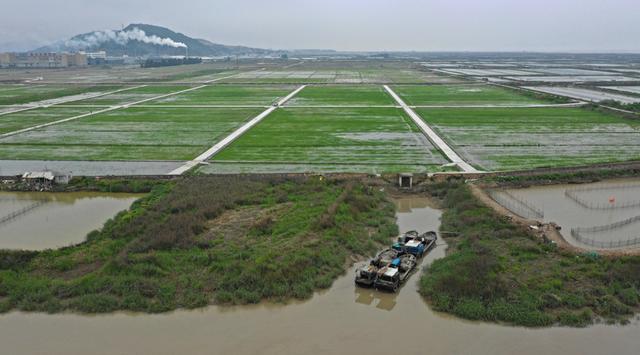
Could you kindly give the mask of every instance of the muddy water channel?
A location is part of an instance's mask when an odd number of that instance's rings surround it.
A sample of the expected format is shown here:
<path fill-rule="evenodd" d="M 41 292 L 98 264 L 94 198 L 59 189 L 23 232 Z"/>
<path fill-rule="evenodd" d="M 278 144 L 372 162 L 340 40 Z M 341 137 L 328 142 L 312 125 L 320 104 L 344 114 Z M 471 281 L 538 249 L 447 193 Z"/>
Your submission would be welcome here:
<path fill-rule="evenodd" d="M 572 229 L 582 229 L 579 235 L 586 239 L 606 244 L 628 241 L 640 237 L 640 219 L 631 220 L 640 215 L 640 179 L 620 179 L 590 184 L 540 186 L 521 189 L 506 190 L 521 202 L 515 202 L 507 200 L 505 206 L 517 214 L 547 222 L 555 222 L 562 227 L 561 233 L 566 240 L 572 244 L 585 248 L 594 248 L 594 246 L 577 239 L 571 232 Z M 544 217 L 527 215 L 532 210 L 526 211 L 529 207 L 543 212 Z M 589 228 L 610 226 L 601 230 L 589 230 Z M 610 225 L 623 221 L 630 222 L 617 226 Z"/>
<path fill-rule="evenodd" d="M 0 353 L 13 354 L 316 354 L 515 354 L 638 354 L 640 326 L 634 324 L 626 327 L 596 326 L 585 329 L 557 328 L 534 330 L 463 321 L 431 311 L 416 291 L 420 273 L 413 275 L 397 295 L 356 288 L 353 283 L 354 267 L 337 280 L 329 290 L 316 294 L 311 300 L 283 305 L 264 304 L 229 308 L 213 307 L 192 311 L 181 311 L 158 315 L 136 315 L 120 313 L 102 316 L 28 314 L 15 312 L 0 316 Z M 425 230 L 438 229 L 441 212 L 431 207 L 427 199 L 403 199 L 398 201 L 398 222 L 402 232 L 413 229 Z M 445 255 L 446 246 L 441 241 L 423 262 L 423 266 Z"/>
<path fill-rule="evenodd" d="M 114 216 L 120 211 L 127 209 L 134 201 L 143 195 L 135 194 L 93 193 L 84 192 L 76 193 L 0 192 L 0 249 L 18 249 L 39 250 L 66 246 L 84 241 L 87 234 L 93 230 L 100 228 L 106 220 Z"/>

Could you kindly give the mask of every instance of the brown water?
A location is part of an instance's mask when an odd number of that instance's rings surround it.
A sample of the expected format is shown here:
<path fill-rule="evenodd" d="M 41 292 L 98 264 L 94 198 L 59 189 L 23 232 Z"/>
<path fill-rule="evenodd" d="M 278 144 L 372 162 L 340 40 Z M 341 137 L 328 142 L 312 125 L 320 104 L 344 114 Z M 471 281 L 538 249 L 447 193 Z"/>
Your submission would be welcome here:
<path fill-rule="evenodd" d="M 544 212 L 544 222 L 555 222 L 562 227 L 561 233 L 566 240 L 573 244 L 586 248 L 591 248 L 573 239 L 570 232 L 572 228 L 601 226 L 625 220 L 640 215 L 640 207 L 615 209 L 590 209 L 579 205 L 565 196 L 565 191 L 569 189 L 597 187 L 610 187 L 610 189 L 578 192 L 579 198 L 590 203 L 599 204 L 608 204 L 611 197 L 615 198 L 616 203 L 629 203 L 640 200 L 640 179 L 619 179 L 591 184 L 538 186 L 522 189 L 512 189 L 507 191 L 521 198 Z M 613 241 L 630 239 L 636 237 L 640 237 L 640 221 L 623 228 L 586 235 L 590 238 L 600 241 Z M 621 189 L 617 187 L 627 186 Z"/>
<path fill-rule="evenodd" d="M 0 317 L 0 354 L 266 354 L 491 354 L 549 355 L 554 354 L 637 354 L 640 347 L 640 326 L 636 324 L 624 327 L 598 325 L 585 329 L 553 328 L 536 330 L 462 321 L 430 310 L 416 291 L 420 274 L 414 274 L 397 295 L 356 288 L 353 284 L 354 267 L 327 291 L 316 294 L 311 300 L 284 305 L 266 304 L 227 308 L 213 307 L 192 311 L 180 311 L 158 315 L 134 315 L 120 313 L 102 316 L 28 314 L 15 312 Z M 440 214 L 425 199 L 404 199 L 399 201 L 398 221 L 402 231 L 413 229 L 425 230 L 438 228 Z M 440 240 L 440 245 L 427 256 L 425 263 L 444 256 L 445 247 Z"/>
<path fill-rule="evenodd" d="M 26 208 L 33 208 L 10 220 L 0 223 L 0 249 L 20 249 L 39 250 L 66 246 L 84 241 L 87 234 L 93 230 L 101 228 L 106 220 L 116 215 L 119 211 L 126 210 L 136 200 L 143 195 L 137 194 L 91 193 L 86 192 L 72 193 L 11 192 L 0 192 L 0 222 L 3 217 Z"/>

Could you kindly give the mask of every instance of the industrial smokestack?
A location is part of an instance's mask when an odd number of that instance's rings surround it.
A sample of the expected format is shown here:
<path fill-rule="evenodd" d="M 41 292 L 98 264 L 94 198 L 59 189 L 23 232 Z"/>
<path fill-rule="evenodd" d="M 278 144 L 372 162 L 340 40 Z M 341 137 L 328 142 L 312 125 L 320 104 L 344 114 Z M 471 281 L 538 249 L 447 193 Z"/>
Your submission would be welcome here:
<path fill-rule="evenodd" d="M 96 31 L 79 38 L 72 39 L 66 42 L 66 46 L 78 49 L 84 49 L 98 46 L 109 41 L 113 41 L 121 45 L 125 45 L 131 41 L 135 41 L 162 46 L 167 46 L 175 48 L 187 48 L 186 44 L 174 41 L 170 38 L 161 38 L 155 35 L 148 36 L 144 31 L 136 27 L 128 31 L 113 31 L 109 30 L 103 31 Z"/>

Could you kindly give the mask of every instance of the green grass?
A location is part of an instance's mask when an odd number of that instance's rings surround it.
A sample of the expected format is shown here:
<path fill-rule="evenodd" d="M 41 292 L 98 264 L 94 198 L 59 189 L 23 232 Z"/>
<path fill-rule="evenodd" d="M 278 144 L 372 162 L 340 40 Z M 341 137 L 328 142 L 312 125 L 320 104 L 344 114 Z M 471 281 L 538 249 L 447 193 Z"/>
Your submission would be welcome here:
<path fill-rule="evenodd" d="M 84 114 L 99 110 L 99 108 L 70 108 L 66 107 L 62 108 L 53 106 L 48 108 L 42 108 L 24 111 L 10 114 L 0 115 L 0 134 L 11 132 L 26 128 Z"/>
<path fill-rule="evenodd" d="M 367 171 L 414 171 L 416 166 L 421 166 L 423 171 L 434 165 L 444 164 L 445 160 L 428 142 L 402 110 L 393 108 L 323 109 L 290 108 L 276 111 L 233 143 L 214 158 L 214 162 L 237 163 L 280 164 L 285 169 L 287 164 L 324 165 L 334 165 L 345 171 L 353 171 L 354 165 L 367 166 Z"/>
<path fill-rule="evenodd" d="M 588 325 L 601 318 L 609 322 L 626 322 L 639 311 L 640 269 L 640 257 L 603 258 L 596 255 L 576 255 L 560 251 L 550 244 L 545 244 L 529 234 L 525 227 L 518 227 L 480 203 L 462 183 L 432 187 L 432 192 L 443 198 L 443 204 L 446 209 L 442 218 L 441 230 L 455 233 L 455 237 L 447 237 L 449 247 L 447 256 L 434 262 L 423 275 L 420 281 L 420 292 L 434 309 L 468 319 L 504 323 L 532 327 L 550 326 L 556 324 L 575 327 Z"/>
<path fill-rule="evenodd" d="M 68 310 L 77 312 L 100 313 L 124 310 L 147 312 L 164 312 L 179 308 L 195 308 L 213 304 L 237 304 L 256 303 L 262 300 L 283 301 L 291 298 L 304 299 L 310 297 L 315 290 L 329 287 L 344 270 L 350 255 L 368 256 L 397 233 L 394 207 L 379 190 L 367 187 L 356 181 L 329 181 L 316 178 L 198 177 L 157 186 L 149 196 L 135 203 L 130 210 L 107 222 L 102 230 L 90 233 L 85 243 L 63 249 L 38 252 L 0 251 L 0 311 L 20 310 L 55 313 Z"/>
<path fill-rule="evenodd" d="M 601 105 L 608 106 L 621 109 L 624 110 L 635 112 L 640 115 L 640 102 L 630 103 L 626 104 L 613 100 L 606 100 L 599 103 Z"/>
<path fill-rule="evenodd" d="M 223 78 L 227 77 L 232 76 L 238 73 L 239 71 L 226 68 L 227 69 L 211 70 L 204 70 L 200 72 L 195 75 L 190 74 L 188 78 L 181 78 L 175 79 L 171 82 L 182 83 L 186 82 L 193 83 L 201 83 L 217 79 L 216 82 Z"/>
<path fill-rule="evenodd" d="M 121 88 L 114 86 L 100 86 L 78 85 L 26 85 L 24 86 L 14 86 L 9 90 L 0 90 L 0 105 L 5 105 L 24 104 L 74 95 L 93 92 L 106 92 L 115 90 Z"/>
<path fill-rule="evenodd" d="M 221 68 L 214 69 L 212 68 L 206 69 L 202 69 L 200 65 L 191 65 L 183 67 L 186 69 L 191 69 L 184 72 L 173 73 L 165 75 L 155 78 L 151 78 L 139 79 L 139 81 L 146 82 L 156 81 L 160 82 L 169 81 L 192 81 L 189 79 L 198 79 L 202 77 L 206 78 L 208 80 L 215 78 L 233 74 L 234 72 Z"/>
<path fill-rule="evenodd" d="M 226 80 L 232 82 L 256 82 L 265 83 L 284 82 L 295 83 L 360 84 L 405 83 L 411 83 L 420 84 L 425 83 L 460 82 L 460 80 L 416 69 L 409 63 L 371 61 L 371 62 L 324 62 L 307 62 L 286 69 L 282 68 L 261 71 Z"/>
<path fill-rule="evenodd" d="M 239 78 L 235 77 L 226 79 L 220 81 L 220 83 L 231 84 L 270 84 L 274 85 L 299 84 L 322 84 L 327 83 L 330 79 L 320 78 L 255 78 Z"/>
<path fill-rule="evenodd" d="M 231 109 L 133 108 L 113 111 L 13 136 L 0 141 L 0 159 L 73 160 L 191 160 L 231 132 L 242 123 L 258 114 L 261 109 Z"/>
<path fill-rule="evenodd" d="M 68 104 L 73 105 L 112 106 L 126 104 L 167 94 L 188 89 L 193 86 L 177 85 L 158 85 L 154 86 L 150 85 L 121 92 L 115 94 L 107 95 L 96 98 L 78 101 Z"/>
<path fill-rule="evenodd" d="M 523 95 L 515 91 L 487 85 L 436 85 L 406 86 L 403 85 L 391 87 L 408 105 L 449 105 L 453 106 L 458 105 L 510 105 L 533 104 L 543 104 L 547 102 Z"/>
<path fill-rule="evenodd" d="M 423 119 L 430 124 L 466 159 L 472 163 L 488 170 L 517 170 L 544 167 L 574 166 L 595 163 L 626 161 L 640 158 L 640 121 L 627 119 L 593 110 L 577 108 L 453 108 L 435 109 L 416 109 Z"/>
<path fill-rule="evenodd" d="M 394 100 L 387 94 L 382 86 L 378 85 L 363 85 L 361 86 L 308 86 L 295 96 L 288 104 L 289 106 L 304 105 L 314 106 L 329 105 L 395 105 Z"/>
<path fill-rule="evenodd" d="M 150 102 L 147 104 L 186 105 L 269 105 L 284 97 L 294 90 L 294 87 L 284 86 L 275 87 L 265 86 L 246 86 L 224 85 L 213 85 L 193 91 Z"/>

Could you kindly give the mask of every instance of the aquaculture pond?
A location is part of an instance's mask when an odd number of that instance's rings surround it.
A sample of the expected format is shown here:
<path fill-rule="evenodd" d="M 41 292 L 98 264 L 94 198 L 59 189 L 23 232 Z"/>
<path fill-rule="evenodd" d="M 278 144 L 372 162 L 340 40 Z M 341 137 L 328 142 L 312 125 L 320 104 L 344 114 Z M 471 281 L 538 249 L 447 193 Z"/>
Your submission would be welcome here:
<path fill-rule="evenodd" d="M 138 194 L 104 193 L 82 192 L 64 193 L 16 192 L 0 192 L 0 249 L 15 249 L 38 250 L 61 247 L 82 242 L 89 232 L 102 227 L 106 220 L 116 215 L 119 211 L 127 209 L 136 200 L 143 195 Z"/>
<path fill-rule="evenodd" d="M 640 179 L 624 179 L 607 181 L 590 184 L 574 185 L 535 186 L 523 189 L 511 189 L 506 191 L 510 196 L 501 196 L 504 200 L 500 202 L 513 212 L 524 217 L 537 219 L 547 222 L 554 222 L 561 226 L 561 233 L 566 240 L 572 244 L 585 248 L 600 248 L 617 249 L 621 247 L 640 247 L 640 242 L 633 245 L 625 245 L 640 237 Z M 532 210 L 538 211 L 537 217 Z"/>

